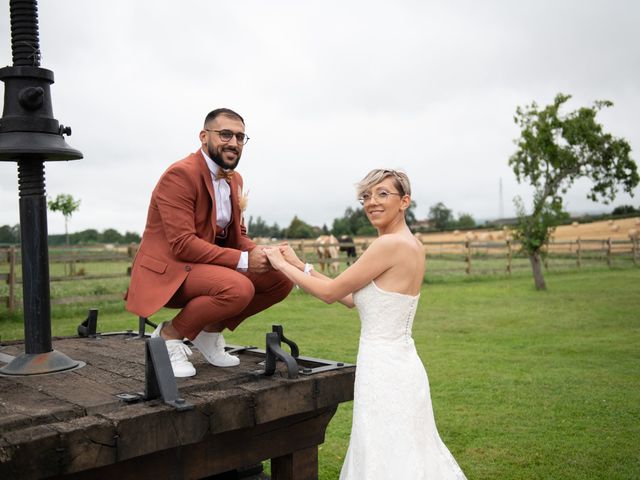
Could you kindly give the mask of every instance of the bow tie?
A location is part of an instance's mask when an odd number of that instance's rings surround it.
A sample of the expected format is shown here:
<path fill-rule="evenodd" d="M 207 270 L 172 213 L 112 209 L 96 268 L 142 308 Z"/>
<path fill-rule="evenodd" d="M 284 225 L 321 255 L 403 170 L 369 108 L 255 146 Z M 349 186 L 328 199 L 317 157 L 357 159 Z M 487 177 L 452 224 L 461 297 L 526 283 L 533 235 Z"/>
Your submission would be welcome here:
<path fill-rule="evenodd" d="M 234 174 L 234 170 L 225 170 L 221 168 L 217 172 L 216 176 L 216 180 L 224 179 L 228 182 L 230 182 Z"/>

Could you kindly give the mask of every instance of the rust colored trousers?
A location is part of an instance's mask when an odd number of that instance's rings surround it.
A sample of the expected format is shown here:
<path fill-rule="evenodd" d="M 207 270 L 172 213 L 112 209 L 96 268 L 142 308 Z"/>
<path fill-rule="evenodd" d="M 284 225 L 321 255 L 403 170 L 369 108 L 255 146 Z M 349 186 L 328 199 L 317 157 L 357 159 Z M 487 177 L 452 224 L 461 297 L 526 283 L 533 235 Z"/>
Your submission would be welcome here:
<path fill-rule="evenodd" d="M 215 326 L 218 332 L 225 328 L 233 330 L 245 319 L 283 300 L 291 291 L 294 284 L 278 271 L 272 271 L 262 274 L 247 272 L 240 272 L 221 266 L 202 264 L 195 264 L 184 282 L 165 306 L 169 308 L 180 308 L 181 310 L 172 321 L 173 326 L 183 337 L 193 340 L 207 325 Z"/>

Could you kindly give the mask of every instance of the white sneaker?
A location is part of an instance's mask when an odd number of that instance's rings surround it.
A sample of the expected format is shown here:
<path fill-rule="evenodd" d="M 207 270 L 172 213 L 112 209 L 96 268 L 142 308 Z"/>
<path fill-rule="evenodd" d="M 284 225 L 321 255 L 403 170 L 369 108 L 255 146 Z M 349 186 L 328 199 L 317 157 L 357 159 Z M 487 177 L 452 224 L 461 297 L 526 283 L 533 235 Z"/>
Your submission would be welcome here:
<path fill-rule="evenodd" d="M 192 351 L 188 346 L 184 344 L 182 340 L 177 339 L 173 340 L 167 340 L 165 341 L 172 369 L 175 377 L 190 377 L 195 375 L 196 371 L 192 363 L 188 361 L 187 356 L 192 355 Z"/>
<path fill-rule="evenodd" d="M 215 366 L 222 367 L 230 367 L 239 365 L 240 361 L 238 357 L 228 354 L 225 350 L 225 343 L 223 335 L 217 332 L 207 332 L 203 330 L 192 340 L 193 345 L 201 352 L 208 362 Z"/>
<path fill-rule="evenodd" d="M 195 375 L 196 371 L 192 363 L 188 361 L 187 356 L 192 354 L 192 352 L 187 345 L 184 344 L 182 340 L 176 339 L 174 340 L 165 340 L 165 342 L 171 364 L 172 369 L 175 377 L 190 377 Z M 160 333 L 163 327 L 166 322 L 161 322 L 151 334 L 151 338 L 156 338 L 161 337 Z"/>
<path fill-rule="evenodd" d="M 151 332 L 150 338 L 156 338 L 161 336 L 160 333 L 162 329 L 166 322 L 161 322 L 152 333 Z"/>

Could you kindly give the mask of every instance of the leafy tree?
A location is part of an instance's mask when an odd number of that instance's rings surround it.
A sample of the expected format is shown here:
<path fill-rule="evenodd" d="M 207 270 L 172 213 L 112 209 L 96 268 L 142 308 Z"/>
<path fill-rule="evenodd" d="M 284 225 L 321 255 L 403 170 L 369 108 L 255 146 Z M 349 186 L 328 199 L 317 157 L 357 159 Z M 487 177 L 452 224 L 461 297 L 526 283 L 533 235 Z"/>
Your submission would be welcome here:
<path fill-rule="evenodd" d="M 333 225 L 331 230 L 332 234 L 338 237 L 342 235 L 354 235 L 351 231 L 348 219 L 349 218 L 343 217 L 339 218 L 335 218 L 333 221 Z"/>
<path fill-rule="evenodd" d="M 94 229 L 87 229 L 80 232 L 72 233 L 71 240 L 73 244 L 96 243 L 100 241 L 100 235 L 98 231 Z"/>
<path fill-rule="evenodd" d="M 20 243 L 20 228 L 19 224 L 12 226 L 6 225 L 0 226 L 0 244 L 13 244 Z"/>
<path fill-rule="evenodd" d="M 630 157 L 631 148 L 627 141 L 604 132 L 602 125 L 596 121 L 596 115 L 602 108 L 613 106 L 610 101 L 595 101 L 593 107 L 584 107 L 564 115 L 559 112 L 564 103 L 570 99 L 570 95 L 558 94 L 551 105 L 541 108 L 534 102 L 529 106 L 517 108 L 514 120 L 521 130 L 520 138 L 516 140 L 517 150 L 508 160 L 519 182 L 528 181 L 534 188 L 532 213 L 527 216 L 521 199 L 516 199 L 516 206 L 519 210 L 519 221 L 515 229 L 515 236 L 522 241 L 522 248 L 529 256 L 536 288 L 546 289 L 541 266 L 541 253 L 554 227 L 564 217 L 562 196 L 578 178 L 586 178 L 592 181 L 593 185 L 587 197 L 594 201 L 600 199 L 607 203 L 614 200 L 619 187 L 631 195 L 640 180 L 635 162 Z"/>
<path fill-rule="evenodd" d="M 415 225 L 417 223 L 417 219 L 415 214 L 415 210 L 417 206 L 416 202 L 412 199 L 409 207 L 405 212 L 405 220 L 408 226 L 413 230 L 411 227 Z"/>
<path fill-rule="evenodd" d="M 438 230 L 444 230 L 452 224 L 454 220 L 452 210 L 448 209 L 442 202 L 438 202 L 438 203 L 430 207 L 428 217 L 430 224 L 434 228 Z"/>
<path fill-rule="evenodd" d="M 311 238 L 315 236 L 315 233 L 313 227 L 303 221 L 296 216 L 294 216 L 289 227 L 286 230 L 286 238 Z"/>
<path fill-rule="evenodd" d="M 612 215 L 616 215 L 631 214 L 638 212 L 633 206 L 629 205 L 622 205 L 615 207 L 612 212 Z"/>
<path fill-rule="evenodd" d="M 343 217 L 334 219 L 332 231 L 333 235 L 337 236 L 344 235 L 359 235 L 363 236 L 368 235 L 375 235 L 376 231 L 374 227 L 370 223 L 363 208 L 356 208 L 355 210 L 349 206 L 345 211 Z"/>
<path fill-rule="evenodd" d="M 63 214 L 65 221 L 65 236 L 67 245 L 69 245 L 68 223 L 73 213 L 79 209 L 80 204 L 80 200 L 76 200 L 69 194 L 58 194 L 54 200 L 48 200 L 48 206 L 51 211 L 59 211 Z"/>
<path fill-rule="evenodd" d="M 101 238 L 103 243 L 122 243 L 123 238 L 121 234 L 116 230 L 112 228 L 106 230 L 102 233 Z"/>
<path fill-rule="evenodd" d="M 249 218 L 248 229 L 249 234 L 253 237 L 266 237 L 268 238 L 273 237 L 277 237 L 281 236 L 281 232 L 279 227 L 277 223 L 274 223 L 273 226 L 269 226 L 259 215 L 255 221 L 254 221 L 252 216 Z"/>
<path fill-rule="evenodd" d="M 249 234 L 254 237 L 264 237 L 268 235 L 268 226 L 264 220 L 259 216 L 254 222 L 253 216 L 250 216 L 249 219 L 248 226 L 247 224 Z"/>
<path fill-rule="evenodd" d="M 138 243 L 142 240 L 141 239 L 140 235 L 136 232 L 132 232 L 126 231 L 124 235 L 123 239 L 125 243 Z"/>
<path fill-rule="evenodd" d="M 476 222 L 472 215 L 465 213 L 459 213 L 457 221 L 455 223 L 457 228 L 464 229 L 470 229 L 476 227 Z"/>

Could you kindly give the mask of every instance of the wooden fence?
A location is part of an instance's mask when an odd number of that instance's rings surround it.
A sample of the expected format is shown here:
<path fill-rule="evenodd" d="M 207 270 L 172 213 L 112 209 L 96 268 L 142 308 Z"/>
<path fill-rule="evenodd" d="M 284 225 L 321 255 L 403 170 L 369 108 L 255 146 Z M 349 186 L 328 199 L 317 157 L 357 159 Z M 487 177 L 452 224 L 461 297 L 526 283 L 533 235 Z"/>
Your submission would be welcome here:
<path fill-rule="evenodd" d="M 137 244 L 126 246 L 95 245 L 82 247 L 51 247 L 49 253 L 52 289 L 63 283 L 67 285 L 113 280 L 113 285 L 95 287 L 88 292 L 79 288 L 61 288 L 65 293 L 52 296 L 52 305 L 121 300 L 127 284 L 132 260 L 137 250 Z M 520 245 L 510 240 L 486 242 L 478 241 L 434 242 L 423 240 L 426 257 L 427 277 L 432 276 L 503 274 L 510 275 L 518 269 L 530 269 L 528 260 L 520 251 Z M 639 266 L 640 262 L 640 248 L 638 237 L 626 241 L 607 239 L 577 239 L 573 241 L 555 241 L 546 246 L 545 267 L 551 270 L 582 267 L 597 264 L 612 267 L 619 265 Z M 16 246 L 0 247 L 0 302 L 4 303 L 8 311 L 12 312 L 20 308 L 17 301 L 22 298 L 20 271 L 21 267 L 20 248 Z M 318 244 L 311 240 L 294 240 L 289 242 L 300 258 L 307 262 L 316 264 L 319 271 L 329 270 L 328 265 L 338 263 L 341 267 L 356 259 L 348 257 L 344 251 L 336 258 L 321 259 L 318 255 Z M 332 245 L 338 247 L 355 247 L 357 257 L 370 245 L 371 239 L 362 239 L 354 242 Z"/>

